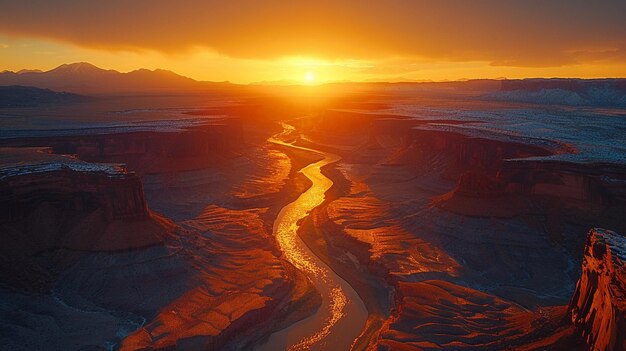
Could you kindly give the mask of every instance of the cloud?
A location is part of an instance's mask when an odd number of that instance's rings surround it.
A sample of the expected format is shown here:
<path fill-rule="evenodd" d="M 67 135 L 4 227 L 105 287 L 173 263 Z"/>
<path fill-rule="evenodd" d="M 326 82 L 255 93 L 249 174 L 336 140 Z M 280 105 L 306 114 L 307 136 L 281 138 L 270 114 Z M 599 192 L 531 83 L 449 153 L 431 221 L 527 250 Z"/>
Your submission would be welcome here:
<path fill-rule="evenodd" d="M 245 1 L 188 0 L 184 2 L 141 0 L 130 1 L 66 0 L 53 1 L 45 0 L 18 1 L 0 0 L 3 10 L 0 14 L 0 33 L 18 36 L 45 38 L 69 42 L 86 47 L 108 50 L 155 50 L 168 53 L 177 53 L 197 47 L 205 47 L 231 57 L 263 59 L 297 55 L 330 58 L 377 59 L 391 57 L 416 57 L 425 60 L 466 61 L 487 61 L 494 65 L 529 67 L 550 67 L 578 63 L 584 60 L 615 59 L 615 52 L 626 46 L 626 0 L 609 0 L 597 2 L 581 0 L 524 1 L 488 0 L 407 1 L 403 0 L 373 1 L 348 0 L 301 2 L 287 0 Z M 624 61 L 624 54 L 619 54 L 616 59 Z"/>
<path fill-rule="evenodd" d="M 5 49 L 9 48 L 9 45 L 2 43 L 0 43 L 0 49 Z"/>

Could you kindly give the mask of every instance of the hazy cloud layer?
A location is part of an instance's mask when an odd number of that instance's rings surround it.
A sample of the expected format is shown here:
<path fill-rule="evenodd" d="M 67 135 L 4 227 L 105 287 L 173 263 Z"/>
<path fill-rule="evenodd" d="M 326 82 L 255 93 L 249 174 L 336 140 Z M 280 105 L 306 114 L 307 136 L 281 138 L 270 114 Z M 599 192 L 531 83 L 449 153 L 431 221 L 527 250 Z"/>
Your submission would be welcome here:
<path fill-rule="evenodd" d="M 262 1 L 214 1 L 210 0 L 168 1 L 144 0 L 127 1 L 117 0 L 100 1 L 76 0 L 26 0 L 18 1 L 0 0 L 0 33 L 29 37 L 48 38 L 70 42 L 83 46 L 107 49 L 149 49 L 167 52 L 177 52 L 198 46 L 208 47 L 229 56 L 251 58 L 270 58 L 282 56 L 303 55 L 332 58 L 418 57 L 428 59 L 459 61 L 488 61 L 494 65 L 515 66 L 556 66 L 575 63 L 603 61 L 626 62 L 626 1 L 543 0 L 517 1 L 473 0 L 410 1 L 406 0 L 368 1 L 354 0 L 300 2 L 284 0 Z"/>

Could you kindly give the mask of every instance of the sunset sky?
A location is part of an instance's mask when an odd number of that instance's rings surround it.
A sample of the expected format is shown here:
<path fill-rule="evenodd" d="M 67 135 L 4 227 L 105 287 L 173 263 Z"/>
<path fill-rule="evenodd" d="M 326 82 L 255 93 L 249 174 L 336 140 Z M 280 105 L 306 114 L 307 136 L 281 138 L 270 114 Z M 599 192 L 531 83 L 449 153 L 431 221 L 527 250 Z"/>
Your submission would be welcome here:
<path fill-rule="evenodd" d="M 40 69 L 47 70 L 64 63 L 87 61 L 100 67 L 126 71 L 142 68 L 164 68 L 199 80 L 228 81 L 240 83 L 267 81 L 343 81 L 457 80 L 465 78 L 574 77 L 626 77 L 626 1 L 541 0 L 531 1 L 417 1 L 399 0 L 377 1 L 321 1 L 301 2 L 284 0 L 262 1 L 170 1 L 138 0 L 134 1 L 42 0 L 0 1 L 0 70 Z"/>

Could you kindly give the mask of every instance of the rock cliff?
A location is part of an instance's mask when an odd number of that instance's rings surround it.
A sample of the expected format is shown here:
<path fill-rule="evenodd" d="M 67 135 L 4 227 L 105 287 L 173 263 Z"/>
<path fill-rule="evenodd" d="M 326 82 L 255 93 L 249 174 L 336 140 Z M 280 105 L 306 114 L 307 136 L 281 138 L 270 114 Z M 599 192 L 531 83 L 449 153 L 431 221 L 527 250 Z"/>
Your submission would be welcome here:
<path fill-rule="evenodd" d="M 591 350 L 601 351 L 626 349 L 626 237 L 611 231 L 597 228 L 589 232 L 585 249 L 582 266 L 582 273 L 569 307 L 570 316 L 578 331 L 582 334 Z"/>
<path fill-rule="evenodd" d="M 48 147 L 56 154 L 64 154 L 75 155 L 80 159 L 88 162 L 123 163 L 131 170 L 140 175 L 203 169 L 214 165 L 224 159 L 236 155 L 242 145 L 242 134 L 241 125 L 238 120 L 233 119 L 225 122 L 210 123 L 182 129 L 163 127 L 164 131 L 152 130 L 146 126 L 146 130 L 127 130 L 123 128 L 97 128 L 86 130 L 69 130 L 59 134 L 0 139 L 0 145 L 10 147 Z"/>
<path fill-rule="evenodd" d="M 68 156 L 48 154 L 46 149 L 27 148 L 23 149 L 0 148 L 0 236 L 5 244 L 0 249 L 0 259 L 12 268 L 3 270 L 0 284 L 19 290 L 34 291 L 48 291 L 59 272 L 88 252 L 119 251 L 158 245 L 169 230 L 167 225 L 150 213 L 147 207 L 142 184 L 138 176 L 119 165 L 87 163 Z"/>

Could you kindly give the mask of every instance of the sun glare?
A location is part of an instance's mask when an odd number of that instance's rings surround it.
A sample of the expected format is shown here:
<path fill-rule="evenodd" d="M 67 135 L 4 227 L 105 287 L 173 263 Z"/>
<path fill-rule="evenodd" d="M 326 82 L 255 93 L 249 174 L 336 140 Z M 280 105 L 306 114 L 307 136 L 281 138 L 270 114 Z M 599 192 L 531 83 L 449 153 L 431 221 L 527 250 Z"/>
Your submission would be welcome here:
<path fill-rule="evenodd" d="M 315 78 L 315 76 L 313 72 L 311 71 L 307 71 L 304 78 L 307 83 L 311 83 L 314 82 Z"/>

